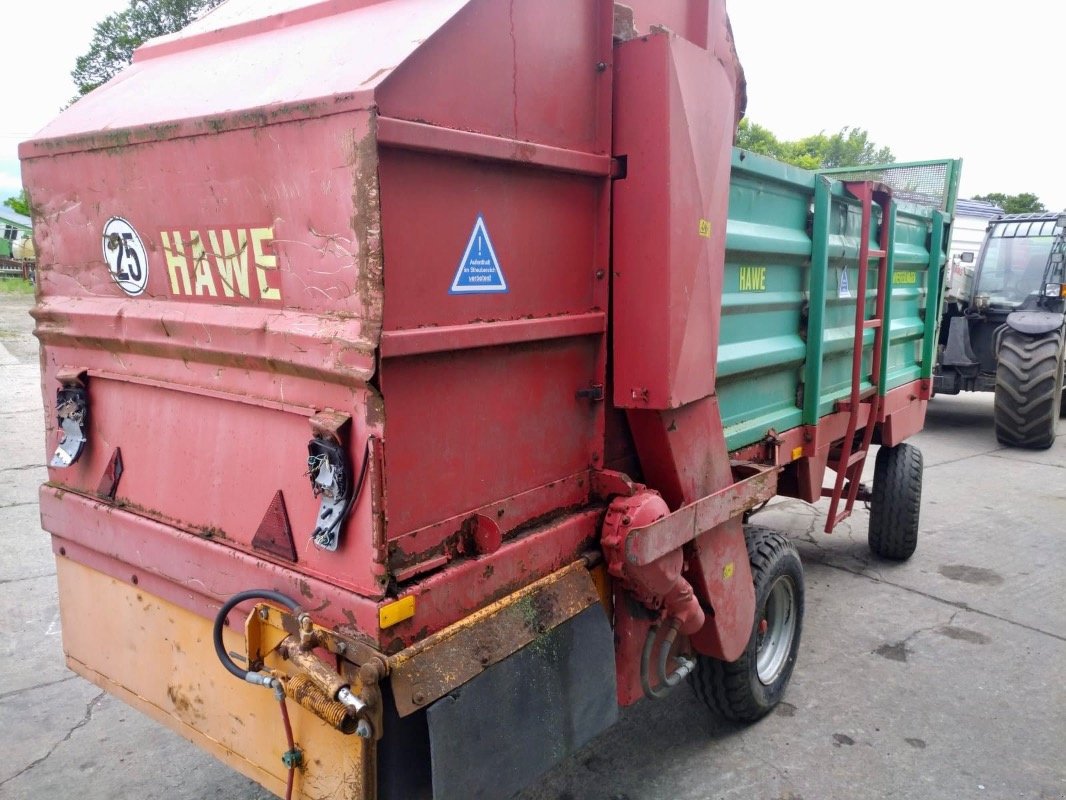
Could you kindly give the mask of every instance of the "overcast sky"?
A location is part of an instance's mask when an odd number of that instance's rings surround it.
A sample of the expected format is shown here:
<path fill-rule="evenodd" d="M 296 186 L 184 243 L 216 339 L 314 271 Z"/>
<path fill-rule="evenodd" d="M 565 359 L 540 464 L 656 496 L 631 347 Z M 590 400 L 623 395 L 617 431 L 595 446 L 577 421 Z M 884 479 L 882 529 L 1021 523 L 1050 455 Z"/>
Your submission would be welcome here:
<path fill-rule="evenodd" d="M 69 75 L 77 57 L 87 51 L 95 24 L 110 14 L 127 7 L 128 0 L 21 0 L 9 4 L 5 11 L 4 66 L 9 88 L 14 87 L 18 94 L 8 93 L 4 111 L 0 115 L 0 198 L 17 194 L 22 186 L 17 151 L 18 143 L 29 138 L 53 119 L 77 92 Z"/>
<path fill-rule="evenodd" d="M 851 126 L 865 128 L 874 142 L 890 147 L 899 160 L 963 157 L 961 197 L 992 192 L 1035 192 L 1050 209 L 1066 209 L 1066 160 L 1060 152 L 1060 94 L 1066 81 L 1061 58 L 1066 22 L 1066 3 L 1061 0 L 1018 0 L 994 6 L 969 0 L 806 0 L 732 0 L 730 10 L 736 42 L 748 78 L 748 116 L 787 140 Z M 42 128 L 76 92 L 69 76 L 76 57 L 86 51 L 96 22 L 127 5 L 127 0 L 34 0 L 11 4 L 6 13 L 5 65 L 19 90 L 0 117 L 0 198 L 17 192 L 20 184 L 16 145 Z"/>
<path fill-rule="evenodd" d="M 1061 0 L 1016 0 L 996 4 L 959 0 L 806 0 L 733 0 L 728 4 L 735 38 L 748 81 L 748 117 L 788 140 L 820 132 L 835 133 L 845 126 L 864 128 L 875 143 L 890 147 L 898 160 L 962 157 L 961 195 L 1033 192 L 1052 210 L 1066 209 L 1066 160 L 1062 151 L 1063 95 L 1066 82 L 1063 57 L 1066 31 L 1066 3 Z"/>

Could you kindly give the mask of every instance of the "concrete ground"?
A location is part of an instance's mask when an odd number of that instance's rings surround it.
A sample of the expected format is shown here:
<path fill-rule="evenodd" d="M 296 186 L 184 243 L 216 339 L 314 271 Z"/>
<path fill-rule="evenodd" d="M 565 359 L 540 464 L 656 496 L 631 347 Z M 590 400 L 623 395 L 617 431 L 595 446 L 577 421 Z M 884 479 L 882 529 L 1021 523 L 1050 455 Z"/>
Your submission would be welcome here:
<path fill-rule="evenodd" d="M 624 712 L 621 722 L 522 795 L 520 800 L 784 800 L 1066 798 L 1066 423 L 1056 446 L 1042 453 L 999 448 L 991 425 L 991 394 L 935 399 L 924 432 L 913 440 L 923 449 L 926 467 L 921 536 L 916 556 L 903 565 L 872 560 L 864 540 L 868 514 L 861 509 L 829 537 L 821 532 L 824 509 L 789 500 L 774 502 L 752 520 L 787 532 L 800 550 L 806 570 L 807 604 L 800 657 L 785 700 L 771 716 L 746 729 L 714 720 L 685 686 L 662 702 L 644 702 Z M 39 528 L 35 488 L 45 479 L 42 408 L 29 298 L 0 297 L 0 712 L 5 757 L 0 764 L 0 798 L 255 800 L 271 796 L 64 668 L 53 564 L 47 536 Z"/>

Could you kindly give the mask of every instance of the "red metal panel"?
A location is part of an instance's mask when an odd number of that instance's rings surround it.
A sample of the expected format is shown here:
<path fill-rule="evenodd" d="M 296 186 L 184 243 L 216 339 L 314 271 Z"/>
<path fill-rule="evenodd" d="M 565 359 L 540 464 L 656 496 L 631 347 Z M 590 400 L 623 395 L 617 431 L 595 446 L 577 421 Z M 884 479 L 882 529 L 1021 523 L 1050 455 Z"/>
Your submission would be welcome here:
<path fill-rule="evenodd" d="M 389 360 L 382 371 L 382 389 L 387 403 L 386 456 L 388 535 L 391 540 L 421 527 L 521 493 L 574 474 L 596 464 L 602 453 L 594 432 L 600 405 L 575 396 L 575 391 L 595 380 L 599 336 L 515 346 Z M 546 514 L 557 506 L 548 501 L 539 513 Z"/>
<path fill-rule="evenodd" d="M 65 547 L 67 556 L 125 582 L 146 581 L 146 590 L 211 619 L 221 601 L 247 588 L 269 588 L 284 592 L 315 611 L 315 618 L 321 624 L 374 637 L 378 624 L 377 603 L 338 585 L 335 581 L 303 576 L 289 568 L 252 554 L 218 548 L 213 542 L 90 499 L 45 486 L 40 491 L 42 526 L 53 534 L 53 548 Z"/>
<path fill-rule="evenodd" d="M 306 476 L 307 443 L 312 434 L 307 416 L 254 406 L 235 397 L 229 401 L 113 379 L 90 378 L 90 446 L 80 460 L 69 469 L 52 471 L 52 480 L 91 494 L 106 468 L 110 453 L 95 443 L 116 443 L 123 448 L 124 471 L 115 496 L 118 504 L 243 549 L 251 549 L 253 537 L 276 492 L 282 490 L 295 534 L 300 571 L 330 577 L 338 583 L 371 592 L 379 589 L 358 535 L 344 535 L 338 554 L 322 552 L 310 542 L 319 506 Z M 371 529 L 369 491 L 363 493 L 349 520 L 349 533 Z M 362 424 L 356 423 L 354 439 L 365 443 L 366 433 Z M 362 448 L 355 459 L 362 460 Z"/>
<path fill-rule="evenodd" d="M 388 248 L 386 265 L 388 288 L 385 304 L 385 326 L 387 330 L 582 313 L 605 306 L 605 280 L 595 275 L 607 269 L 605 254 L 597 253 L 598 234 L 606 230 L 607 221 L 600 218 L 599 199 L 607 180 L 529 168 L 518 163 L 500 164 L 388 149 L 380 155 L 382 229 Z M 483 219 L 509 290 L 505 293 L 450 295 L 449 290 L 480 214 Z"/>
<path fill-rule="evenodd" d="M 425 43 L 414 58 L 402 65 L 384 82 L 378 95 L 381 115 L 595 153 L 608 153 L 610 146 L 609 122 L 612 3 L 568 0 L 473 0 L 468 7 Z"/>
<path fill-rule="evenodd" d="M 228 547 L 247 549 L 274 493 L 283 490 L 295 536 L 300 570 L 370 594 L 379 594 L 385 568 L 372 539 L 380 526 L 367 498 L 355 508 L 338 555 L 326 554 L 308 544 L 318 507 L 305 474 L 311 415 L 324 408 L 336 408 L 354 419 L 348 459 L 358 465 L 369 435 L 382 436 L 380 400 L 369 386 L 382 308 L 376 196 L 376 159 L 368 114 L 338 115 L 256 132 L 245 130 L 125 148 L 121 159 L 100 150 L 28 160 L 24 167 L 40 211 L 37 225 L 42 301 L 36 313 L 44 351 L 43 390 L 50 409 L 60 369 L 89 373 L 90 441 L 81 460 L 66 470 L 51 470 L 51 479 L 92 495 L 114 447 L 122 449 L 125 470 L 115 502 L 187 530 L 206 532 Z M 144 294 L 131 298 L 112 280 L 101 249 L 103 227 L 110 216 L 126 217 L 143 241 L 148 271 Z M 145 175 L 167 175 L 166 184 L 145 181 Z"/>
<path fill-rule="evenodd" d="M 470 0 L 395 0 L 375 3 L 357 0 L 314 3 L 310 0 L 292 0 L 285 10 L 258 0 L 231 0 L 182 32 L 143 47 L 120 79 L 80 100 L 38 134 L 38 140 L 62 138 L 66 142 L 28 143 L 19 148 L 21 157 L 55 154 L 57 145 L 67 149 L 122 146 L 137 140 L 166 140 L 193 133 L 209 134 L 235 127 L 252 128 L 283 119 L 315 117 L 374 106 L 374 91 L 386 77 L 467 4 Z M 304 146 L 281 151 L 297 160 L 309 156 L 320 164 L 344 165 L 344 161 L 326 160 L 320 150 Z M 163 174 L 176 171 L 172 165 L 197 163 L 173 159 Z M 224 168 L 224 161 L 212 158 L 213 165 Z M 111 165 L 122 165 L 126 154 Z M 476 80 L 488 71 L 480 69 Z"/>
<path fill-rule="evenodd" d="M 603 508 L 594 508 L 580 513 L 571 514 L 537 528 L 506 547 L 489 555 L 465 559 L 442 572 L 428 577 L 412 586 L 411 592 L 417 595 L 415 616 L 380 633 L 385 652 L 393 653 L 467 616 L 474 611 L 575 561 L 582 553 L 596 545 Z"/>
<path fill-rule="evenodd" d="M 709 49 L 711 13 L 724 14 L 725 6 L 723 2 L 709 3 L 705 0 L 628 0 L 625 4 L 633 10 L 634 22 L 639 33 L 644 34 L 651 32 L 653 26 L 660 25 L 704 49 Z"/>
<path fill-rule="evenodd" d="M 382 292 L 373 270 L 376 248 L 367 231 L 377 231 L 377 207 L 369 203 L 376 192 L 377 166 L 369 114 L 357 113 L 270 127 L 268 132 L 245 130 L 125 148 L 120 159 L 102 151 L 28 160 L 23 166 L 26 182 L 35 187 L 39 214 L 35 226 L 43 295 L 80 299 L 64 308 L 69 314 L 93 307 L 85 298 L 105 297 L 123 299 L 133 316 L 143 313 L 144 301 L 158 298 L 219 306 L 250 305 L 273 312 L 280 308 L 308 310 L 320 315 L 346 311 L 349 329 L 365 342 L 376 342 Z M 146 292 L 131 302 L 111 277 L 102 256 L 101 234 L 109 216 L 124 216 L 142 238 L 149 260 Z M 324 346 L 335 329 L 317 332 L 305 321 L 266 316 L 256 323 L 305 336 L 318 334 Z M 241 317 L 221 311 L 180 310 L 209 326 L 217 312 L 221 328 L 240 327 Z M 179 339 L 192 350 L 211 345 L 212 337 L 195 338 L 192 331 Z M 155 331 L 174 339 L 160 326 Z M 165 313 L 158 307 L 149 317 Z"/>
<path fill-rule="evenodd" d="M 386 358 L 537 341 L 606 333 L 607 314 L 598 312 L 536 319 L 510 320 L 498 322 L 387 331 L 383 332 L 381 340 L 381 355 Z"/>
<path fill-rule="evenodd" d="M 640 34 L 647 34 L 656 26 L 664 27 L 712 53 L 719 62 L 724 66 L 735 95 L 734 110 L 734 124 L 739 123 L 746 105 L 746 84 L 743 70 L 738 58 L 727 13 L 725 0 L 629 0 L 624 4 L 633 10 L 635 28 Z"/>
<path fill-rule="evenodd" d="M 581 174 L 608 176 L 613 168 L 612 159 L 608 156 L 548 146 L 518 139 L 467 132 L 386 117 L 379 117 L 377 130 L 379 143 L 416 151 L 441 153 L 456 156 L 460 155 L 487 160 L 518 161 L 526 165 L 544 167 Z"/>
<path fill-rule="evenodd" d="M 395 571 L 405 579 L 461 556 L 467 524 L 475 513 L 493 513 L 507 548 L 514 525 L 582 506 L 588 500 L 587 470 L 602 461 L 603 404 L 594 398 L 604 385 L 609 219 L 610 3 L 518 2 L 506 4 L 478 1 L 461 13 L 381 86 L 380 177 L 386 284 L 381 383 L 386 405 L 387 521 Z M 450 291 L 477 224 L 483 224 L 507 290 L 480 294 Z"/>
<path fill-rule="evenodd" d="M 620 45 L 617 50 L 615 152 L 627 159 L 627 177 L 616 182 L 614 192 L 614 308 L 615 404 L 627 408 L 674 408 L 713 393 L 724 261 L 724 243 L 733 119 L 721 110 L 733 107 L 733 89 L 723 66 L 709 53 L 684 40 L 662 33 Z"/>
<path fill-rule="evenodd" d="M 398 582 L 404 582 L 414 576 L 437 568 L 458 556 L 475 554 L 479 551 L 476 544 L 477 531 L 485 520 L 490 521 L 502 537 L 513 538 L 512 534 L 532 524 L 543 515 L 545 508 L 578 508 L 587 501 L 589 493 L 589 473 L 584 471 L 576 475 L 554 480 L 550 483 L 429 525 L 407 534 L 401 534 L 390 542 L 389 553 L 390 570 Z"/>

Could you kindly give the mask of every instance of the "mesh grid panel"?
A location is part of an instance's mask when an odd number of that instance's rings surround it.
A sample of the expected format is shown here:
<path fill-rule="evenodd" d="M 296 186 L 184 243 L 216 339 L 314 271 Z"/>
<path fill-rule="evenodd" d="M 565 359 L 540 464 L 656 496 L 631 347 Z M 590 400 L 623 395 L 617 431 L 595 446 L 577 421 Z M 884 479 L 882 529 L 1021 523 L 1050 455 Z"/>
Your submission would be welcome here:
<path fill-rule="evenodd" d="M 821 171 L 836 179 L 850 181 L 875 181 L 886 184 L 892 189 L 894 199 L 901 202 L 930 207 L 946 211 L 949 200 L 950 180 L 949 161 L 940 163 L 909 165 L 877 165 L 866 167 L 841 168 Z"/>

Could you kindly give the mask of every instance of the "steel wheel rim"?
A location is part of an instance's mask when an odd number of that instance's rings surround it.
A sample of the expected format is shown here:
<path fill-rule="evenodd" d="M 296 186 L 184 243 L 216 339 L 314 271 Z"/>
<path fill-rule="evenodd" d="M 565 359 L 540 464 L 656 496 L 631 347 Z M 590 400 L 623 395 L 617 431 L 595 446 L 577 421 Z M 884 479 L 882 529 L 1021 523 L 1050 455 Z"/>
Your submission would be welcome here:
<path fill-rule="evenodd" d="M 771 685 L 780 677 L 787 663 L 795 635 L 796 620 L 795 611 L 795 589 L 792 580 L 785 576 L 781 576 L 773 584 L 767 597 L 762 617 L 759 624 L 760 629 L 757 639 L 756 667 L 759 680 L 766 685 Z M 761 629 L 765 621 L 765 630 Z"/>

